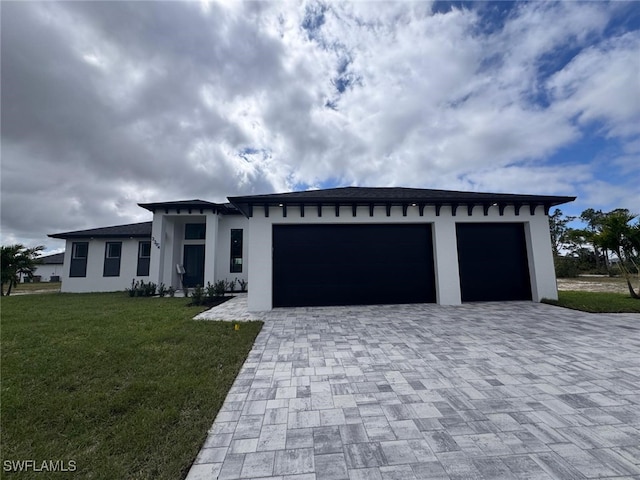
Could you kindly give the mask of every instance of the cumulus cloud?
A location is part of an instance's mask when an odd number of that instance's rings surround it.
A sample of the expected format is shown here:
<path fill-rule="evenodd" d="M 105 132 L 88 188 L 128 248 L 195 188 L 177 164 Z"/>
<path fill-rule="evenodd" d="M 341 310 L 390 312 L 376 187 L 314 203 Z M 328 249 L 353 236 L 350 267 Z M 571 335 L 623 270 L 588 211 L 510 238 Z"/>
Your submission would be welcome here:
<path fill-rule="evenodd" d="M 2 238 L 33 244 L 46 242 L 46 233 L 149 219 L 147 212 L 136 207 L 137 202 L 198 198 L 222 202 L 226 196 L 332 185 L 405 186 L 555 194 L 583 194 L 594 205 L 627 206 L 638 203 L 637 183 L 640 148 L 639 32 L 622 21 L 630 12 L 625 4 L 562 2 L 470 4 L 470 8 L 446 8 L 431 2 L 223 2 L 122 2 L 4 2 L 1 15 L 2 133 Z M 576 164 L 562 154 L 594 134 L 602 139 L 602 148 L 615 154 L 596 152 Z M 599 179 L 603 160 L 622 174 Z"/>
<path fill-rule="evenodd" d="M 602 128 L 606 135 L 617 137 L 637 137 L 640 132 L 640 38 L 640 32 L 635 31 L 606 41 L 599 45 L 590 47 L 579 54 L 564 68 L 558 72 L 547 82 L 558 109 L 563 111 L 567 117 L 576 117 L 580 124 L 598 121 L 602 122 Z"/>

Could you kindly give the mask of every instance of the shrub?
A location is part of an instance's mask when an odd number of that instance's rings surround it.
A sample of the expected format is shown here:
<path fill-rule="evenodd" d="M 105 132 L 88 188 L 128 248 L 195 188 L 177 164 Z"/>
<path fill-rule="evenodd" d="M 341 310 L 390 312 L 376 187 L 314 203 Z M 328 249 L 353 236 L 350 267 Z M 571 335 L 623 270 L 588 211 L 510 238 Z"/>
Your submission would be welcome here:
<path fill-rule="evenodd" d="M 136 293 L 137 286 L 135 280 L 136 279 L 132 279 L 131 286 L 131 288 L 125 288 L 125 290 L 129 297 L 134 297 Z"/>
<path fill-rule="evenodd" d="M 247 281 L 243 279 L 239 279 L 238 282 L 240 286 L 241 292 L 243 292 L 247 291 L 247 287 L 248 283 Z"/>
<path fill-rule="evenodd" d="M 555 257 L 554 260 L 556 275 L 559 278 L 568 278 L 577 277 L 579 273 L 578 263 L 576 258 L 571 257 Z"/>
<path fill-rule="evenodd" d="M 126 288 L 125 290 L 130 297 L 147 297 L 154 296 L 156 293 L 157 285 L 152 282 L 145 283 L 144 280 L 137 281 L 134 279 L 132 279 L 131 288 Z"/>
<path fill-rule="evenodd" d="M 226 285 L 227 287 L 225 280 L 220 280 L 215 282 L 213 288 L 214 296 L 216 297 L 220 297 L 224 296 L 226 289 Z"/>
<path fill-rule="evenodd" d="M 237 279 L 237 278 L 235 279 L 230 281 L 226 281 L 226 290 L 224 291 L 232 292 L 236 291 L 235 290 Z"/>
<path fill-rule="evenodd" d="M 192 296 L 192 303 L 195 305 L 202 305 L 204 300 L 204 289 L 199 285 L 195 285 L 197 286 L 193 289 Z"/>
<path fill-rule="evenodd" d="M 143 296 L 148 297 L 155 296 L 157 288 L 157 284 L 153 283 L 154 282 L 150 282 L 148 283 L 142 285 L 144 285 L 143 290 Z"/>
<path fill-rule="evenodd" d="M 215 287 L 209 282 L 207 282 L 207 285 L 205 290 L 207 299 L 211 299 L 215 297 L 216 295 Z"/>
<path fill-rule="evenodd" d="M 165 297 L 167 290 L 164 283 L 160 283 L 158 287 L 158 295 L 161 297 Z"/>
<path fill-rule="evenodd" d="M 176 290 L 175 289 L 173 286 L 170 286 L 167 290 L 169 297 L 173 298 L 175 295 Z"/>

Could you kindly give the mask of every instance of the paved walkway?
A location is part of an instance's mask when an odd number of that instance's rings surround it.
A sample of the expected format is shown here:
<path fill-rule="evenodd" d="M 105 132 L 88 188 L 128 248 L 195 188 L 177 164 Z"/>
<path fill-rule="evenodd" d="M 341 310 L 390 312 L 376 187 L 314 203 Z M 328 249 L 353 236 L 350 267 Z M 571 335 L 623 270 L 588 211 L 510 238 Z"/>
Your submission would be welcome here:
<path fill-rule="evenodd" d="M 204 446 L 188 476 L 188 480 L 254 478 L 289 480 L 336 479 L 572 479 L 595 478 L 640 479 L 640 314 L 592 315 L 534 303 L 472 304 L 454 307 L 419 305 L 279 309 L 255 316 L 246 314 L 246 299 L 239 297 L 206 313 L 205 318 L 260 318 L 266 323 L 213 425 Z"/>

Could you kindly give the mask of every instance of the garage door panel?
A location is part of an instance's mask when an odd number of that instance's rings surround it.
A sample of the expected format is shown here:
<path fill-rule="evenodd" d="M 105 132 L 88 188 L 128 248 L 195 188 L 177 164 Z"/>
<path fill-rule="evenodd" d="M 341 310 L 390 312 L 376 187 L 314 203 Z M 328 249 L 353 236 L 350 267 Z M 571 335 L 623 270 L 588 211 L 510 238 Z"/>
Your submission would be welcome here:
<path fill-rule="evenodd" d="M 435 302 L 431 232 L 430 225 L 277 225 L 273 227 L 273 296 L 274 306 L 298 306 Z"/>
<path fill-rule="evenodd" d="M 524 225 L 520 223 L 488 223 L 484 224 L 457 224 L 458 255 L 462 301 L 488 301 L 531 300 L 532 296 L 524 230 Z"/>

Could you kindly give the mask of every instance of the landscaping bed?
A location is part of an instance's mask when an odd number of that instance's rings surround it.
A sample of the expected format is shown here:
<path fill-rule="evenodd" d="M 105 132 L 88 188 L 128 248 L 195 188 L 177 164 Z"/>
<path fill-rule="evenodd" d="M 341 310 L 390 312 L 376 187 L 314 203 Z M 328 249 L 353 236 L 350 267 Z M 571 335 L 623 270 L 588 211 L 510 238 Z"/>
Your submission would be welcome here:
<path fill-rule="evenodd" d="M 195 301 L 192 300 L 187 306 L 194 307 L 202 307 L 208 309 L 222 304 L 234 298 L 234 296 L 224 296 L 220 297 L 204 297 Z"/>

